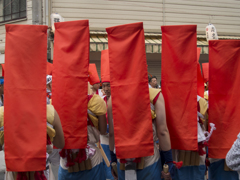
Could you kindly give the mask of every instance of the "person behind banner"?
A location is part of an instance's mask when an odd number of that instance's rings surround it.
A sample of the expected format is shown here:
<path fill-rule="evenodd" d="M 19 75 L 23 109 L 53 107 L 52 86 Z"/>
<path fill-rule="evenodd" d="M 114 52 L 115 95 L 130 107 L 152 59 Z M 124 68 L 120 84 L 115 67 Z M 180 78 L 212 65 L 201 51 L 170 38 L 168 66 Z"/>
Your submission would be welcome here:
<path fill-rule="evenodd" d="M 52 105 L 47 105 L 47 140 L 46 138 L 47 146 L 47 153 L 46 157 L 48 157 L 50 153 L 51 153 L 53 149 L 53 145 L 58 148 L 61 149 L 63 148 L 65 144 L 62 127 L 60 119 L 57 112 L 56 111 Z M 48 161 L 47 161 L 46 165 L 46 169 L 43 173 L 43 171 L 29 172 L 8 172 L 8 170 L 5 174 L 5 180 L 25 179 L 28 180 L 37 180 L 38 177 L 45 178 L 47 178 L 47 180 L 52 180 L 55 178 L 54 177 L 51 170 L 48 173 L 49 167 Z M 4 111 L 4 106 L 0 107 L 0 150 L 4 149 L 4 125 L 3 127 L 4 121 L 3 117 Z"/>
<path fill-rule="evenodd" d="M 155 76 L 153 76 L 149 78 L 149 88 L 158 88 L 157 81 L 157 77 Z"/>
<path fill-rule="evenodd" d="M 54 172 L 59 169 L 60 161 L 60 154 L 59 156 L 60 149 L 53 149 L 51 153 L 49 155 L 48 160 L 51 164 L 51 168 L 53 169 L 53 173 Z M 46 96 L 47 100 L 47 104 L 52 104 L 52 75 L 47 75 L 46 78 L 46 86 L 47 98 Z M 58 173 L 56 173 L 53 175 L 57 178 Z M 51 63 L 46 63 L 49 64 Z"/>
<path fill-rule="evenodd" d="M 99 149 L 96 147 L 95 143 L 98 143 L 100 138 L 100 134 L 106 134 L 107 129 L 106 120 L 106 105 L 102 98 L 96 94 L 92 95 L 88 95 L 88 118 L 86 119 L 88 123 L 87 127 L 88 133 L 88 141 L 86 149 L 63 149 L 60 153 L 61 158 L 60 159 L 60 165 L 58 173 L 58 180 L 76 180 L 80 179 L 95 180 L 95 179 L 102 180 L 106 180 L 103 164 L 103 159 Z"/>
<path fill-rule="evenodd" d="M 47 75 L 46 80 L 46 85 L 47 99 L 47 104 L 50 104 L 51 103 L 52 89 L 52 76 L 51 75 Z"/>
<path fill-rule="evenodd" d="M 107 124 L 107 134 L 105 135 L 100 135 L 100 137 L 101 145 L 109 161 L 111 161 L 111 156 L 109 146 L 109 124 Z M 105 97 L 104 95 L 103 99 L 105 102 L 107 106 L 109 100 L 111 96 L 111 91 L 110 82 L 103 82 L 102 85 L 103 90 L 105 94 Z M 114 176 L 115 178 L 116 176 L 112 170 L 112 167 L 107 167 L 105 163 L 104 165 L 105 170 L 107 178 L 107 179 L 114 180 Z M 106 119 L 107 117 L 107 112 L 106 114 Z"/>
<path fill-rule="evenodd" d="M 239 174 L 240 170 L 239 157 L 240 157 L 239 150 L 239 139 L 240 135 L 238 135 L 238 138 L 234 143 L 232 147 L 226 156 L 226 159 L 219 159 L 209 158 L 210 163 L 208 171 L 209 176 L 208 177 L 209 180 L 226 180 L 224 179 L 233 180 L 238 180 L 238 178 L 240 178 Z"/>
<path fill-rule="evenodd" d="M 101 75 L 102 85 L 102 89 L 105 95 L 103 98 L 107 106 L 107 103 L 111 95 L 110 79 L 109 64 L 109 58 L 108 49 L 101 51 Z M 109 161 L 111 160 L 111 156 L 109 146 L 109 136 L 108 131 L 109 133 L 109 129 L 108 120 L 107 123 L 107 134 L 105 135 L 100 135 L 100 139 L 101 145 Z M 111 172 L 112 165 L 111 167 L 107 167 L 107 165 L 108 164 L 104 163 L 104 167 L 106 175 L 106 178 L 110 180 L 114 180 L 114 178 Z M 108 119 L 107 116 L 107 112 L 106 115 L 106 119 Z"/>
<path fill-rule="evenodd" d="M 154 155 L 147 157 L 141 158 L 141 162 L 138 162 L 137 178 L 138 180 L 155 179 L 161 179 L 161 177 L 167 180 L 174 177 L 174 171 L 175 167 L 173 163 L 171 147 L 169 132 L 167 126 L 166 122 L 165 105 L 163 95 L 161 94 L 159 89 L 149 88 L 152 117 L 152 121 L 153 133 L 154 142 L 156 142 L 159 138 L 159 146 L 162 151 L 163 157 L 165 159 L 165 163 L 169 166 L 169 172 L 165 174 L 162 170 L 161 162 L 160 158 L 160 154 L 156 144 L 154 143 Z M 115 153 L 114 131 L 113 122 L 114 120 L 112 114 L 112 99 L 110 98 L 108 102 L 108 110 L 109 132 L 109 142 L 111 154 L 111 162 L 117 163 L 118 179 L 122 180 L 125 179 L 125 172 L 123 169 L 123 164 L 124 166 L 123 160 L 117 160 Z"/>
<path fill-rule="evenodd" d="M 205 135 L 207 126 L 206 123 L 207 120 L 206 117 L 208 106 L 208 105 L 207 101 L 203 98 L 199 96 L 197 96 L 197 105 L 198 113 L 197 111 L 198 117 L 197 115 L 198 124 L 197 122 L 198 130 L 198 151 L 192 151 L 178 150 L 174 149 L 173 152 L 173 157 L 174 161 L 178 162 L 181 161 L 183 162 L 183 167 L 180 169 L 176 170 L 175 175 L 175 179 L 178 180 L 186 180 L 199 179 L 204 180 L 204 178 L 206 170 L 205 162 L 206 156 L 206 149 L 207 141 L 209 140 L 210 136 L 206 137 Z"/>

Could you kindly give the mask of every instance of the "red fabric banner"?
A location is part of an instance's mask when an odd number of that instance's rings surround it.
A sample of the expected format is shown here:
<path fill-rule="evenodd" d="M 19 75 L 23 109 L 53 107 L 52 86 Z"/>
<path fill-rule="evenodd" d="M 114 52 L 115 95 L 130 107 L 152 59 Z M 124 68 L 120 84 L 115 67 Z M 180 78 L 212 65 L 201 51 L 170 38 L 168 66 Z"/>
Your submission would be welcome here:
<path fill-rule="evenodd" d="M 202 63 L 202 69 L 204 81 L 207 82 L 209 81 L 209 63 Z"/>
<path fill-rule="evenodd" d="M 47 63 L 47 75 L 52 75 L 53 64 L 48 62 Z"/>
<path fill-rule="evenodd" d="M 4 64 L 1 64 L 2 68 L 2 77 L 4 77 Z"/>
<path fill-rule="evenodd" d="M 209 41 L 209 102 L 209 123 L 213 123 L 216 125 L 216 129 L 213 133 L 210 139 L 209 144 L 209 157 L 212 158 L 225 159 L 227 153 L 236 139 L 238 134 L 240 130 L 240 116 L 239 112 L 240 106 L 240 95 L 239 91 L 240 87 L 240 40 L 215 40 L 213 41 Z"/>
<path fill-rule="evenodd" d="M 145 40 L 143 27 L 143 23 L 136 23 L 130 24 L 107 28 L 109 48 L 110 74 L 112 105 L 112 110 L 114 122 L 114 130 L 116 153 L 117 157 L 121 159 L 130 158 L 134 158 L 150 156 L 154 154 L 153 141 L 152 121 L 150 107 L 150 102 L 148 82 L 147 66 L 145 48 Z"/>
<path fill-rule="evenodd" d="M 204 80 L 201 73 L 201 68 L 199 62 L 200 55 L 201 49 L 202 48 L 197 48 L 197 59 L 198 63 L 197 67 L 198 65 L 197 70 L 197 87 L 198 85 L 197 90 L 197 92 L 199 96 L 204 97 L 204 89 L 205 91 L 204 86 Z"/>
<path fill-rule="evenodd" d="M 92 64 L 89 64 L 89 81 L 91 85 L 93 85 L 99 83 L 100 83 L 100 82 L 96 66 L 94 63 L 90 63 Z"/>
<path fill-rule="evenodd" d="M 60 117 L 64 133 L 65 141 L 65 145 L 64 149 L 82 149 L 86 147 L 87 143 L 87 120 L 88 88 L 88 79 L 89 57 L 89 25 L 88 20 L 83 20 L 79 21 L 71 21 L 65 22 L 55 23 L 55 27 L 56 29 L 55 33 L 53 69 L 52 98 L 52 102 Z"/>
<path fill-rule="evenodd" d="M 47 47 L 47 26 L 35 25 L 6 25 L 6 36 L 5 59 L 5 68 L 4 101 L 4 142 L 5 156 L 7 171 L 15 171 L 19 172 L 26 171 L 38 171 L 46 169 L 46 141 L 47 137 L 46 128 L 46 69 Z"/>
<path fill-rule="evenodd" d="M 197 133 L 197 66 L 196 29 L 196 25 L 182 25 L 180 26 L 162 26 L 162 77 L 162 91 L 165 101 L 167 121 L 168 126 L 170 134 L 171 141 L 171 145 L 172 149 L 191 150 L 198 150 Z"/>
<path fill-rule="evenodd" d="M 108 49 L 106 50 L 101 51 L 101 79 L 102 83 L 106 82 L 110 82 L 110 78 L 109 65 L 109 53 Z"/>

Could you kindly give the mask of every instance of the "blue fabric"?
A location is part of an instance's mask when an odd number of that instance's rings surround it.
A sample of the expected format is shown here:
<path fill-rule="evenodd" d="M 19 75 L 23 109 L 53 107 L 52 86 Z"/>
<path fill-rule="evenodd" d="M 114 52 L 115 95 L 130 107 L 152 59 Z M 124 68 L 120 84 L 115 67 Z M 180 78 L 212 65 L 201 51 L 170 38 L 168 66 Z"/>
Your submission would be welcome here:
<path fill-rule="evenodd" d="M 63 169 L 60 165 L 59 167 L 58 176 L 58 180 L 78 180 L 82 179 L 85 180 L 106 180 L 106 176 L 105 176 L 103 163 L 100 163 L 100 164 L 96 166 L 90 170 L 81 171 L 77 172 L 69 173 L 68 170 Z"/>
<path fill-rule="evenodd" d="M 108 168 L 105 162 L 106 161 L 103 161 L 105 171 L 106 177 L 107 179 L 114 180 L 114 176 L 113 178 L 111 171 L 111 166 L 109 167 Z M 109 145 L 101 144 L 102 147 L 109 161 L 111 161 L 111 157 L 110 152 Z"/>
<path fill-rule="evenodd" d="M 169 168 L 169 172 L 170 172 L 172 178 L 174 178 L 174 174 L 175 170 L 173 162 L 172 154 L 172 150 L 171 149 L 168 151 L 160 151 L 161 160 L 162 159 L 164 159 L 160 162 L 163 164 L 166 164 L 164 163 L 168 164 Z"/>
<path fill-rule="evenodd" d="M 0 79 L 0 85 L 4 84 L 4 79 Z"/>
<path fill-rule="evenodd" d="M 110 151 L 110 158 L 111 164 L 113 162 L 117 162 L 117 160 L 116 153 L 115 155 L 113 151 Z M 106 145 L 105 144 L 105 146 L 106 146 Z M 109 146 L 108 147 L 109 149 Z"/>
<path fill-rule="evenodd" d="M 137 180 L 160 180 L 161 178 L 161 173 L 162 169 L 161 164 L 161 160 L 159 159 L 160 160 L 156 162 L 150 166 L 147 167 L 142 170 L 137 170 Z M 120 163 L 117 163 L 118 173 L 118 180 L 125 180 L 125 171 L 120 170 Z"/>
<path fill-rule="evenodd" d="M 175 168 L 174 179 L 175 180 L 204 180 L 205 173 L 206 169 L 206 166 L 205 165 L 202 165 L 198 166 L 186 166 L 182 167 L 179 169 Z"/>
<path fill-rule="evenodd" d="M 234 171 L 224 171 L 224 159 L 221 160 L 210 164 L 210 165 L 208 169 L 208 172 L 209 180 L 236 180 L 240 179 L 238 177 L 238 173 Z"/>

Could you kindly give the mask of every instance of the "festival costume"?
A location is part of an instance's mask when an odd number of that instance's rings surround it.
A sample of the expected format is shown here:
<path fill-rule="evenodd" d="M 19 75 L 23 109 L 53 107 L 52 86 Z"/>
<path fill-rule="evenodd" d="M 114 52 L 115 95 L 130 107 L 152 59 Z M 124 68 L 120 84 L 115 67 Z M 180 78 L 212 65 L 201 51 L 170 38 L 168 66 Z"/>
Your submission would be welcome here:
<path fill-rule="evenodd" d="M 155 179 L 153 180 L 161 179 L 161 173 L 162 169 L 159 151 L 156 143 L 153 144 L 154 148 L 154 155 L 141 158 L 142 159 L 138 162 L 137 177 L 138 180 L 143 180 L 148 179 L 146 180 Z M 160 90 L 158 89 L 153 88 L 149 88 L 149 92 L 151 108 L 152 120 L 153 140 L 155 142 L 158 140 L 156 130 L 156 123 L 155 121 L 156 115 L 154 106 L 160 93 Z M 122 162 L 126 162 L 126 161 L 118 159 L 118 176 L 119 180 L 124 180 L 125 178 L 125 172 L 123 169 L 123 168 L 125 165 L 125 163 L 120 163 Z"/>
<path fill-rule="evenodd" d="M 109 67 L 109 61 L 108 48 L 107 50 L 103 50 L 101 53 L 101 78 L 102 82 L 110 82 Z M 100 135 L 100 142 L 103 149 L 109 161 L 111 161 L 111 156 L 109 146 L 109 134 L 105 135 Z M 104 167 L 104 168 L 106 175 L 106 179 L 113 180 L 114 180 L 114 176 L 113 178 L 111 171 L 111 167 L 107 167 L 106 163 L 104 162 L 103 161 Z M 107 107 L 107 96 L 104 96 L 103 99 L 105 102 Z M 107 114 L 106 112 L 106 118 L 108 123 L 108 121 Z M 109 126 L 106 127 L 109 128 Z M 108 130 L 107 131 L 108 133 Z"/>
<path fill-rule="evenodd" d="M 94 96 L 89 95 L 88 110 L 88 119 L 86 119 L 88 122 L 87 130 L 88 128 L 88 139 L 87 148 L 82 151 L 82 149 L 78 150 L 78 149 L 67 150 L 63 149 L 60 153 L 61 158 L 60 160 L 59 175 L 58 173 L 59 180 L 76 179 L 87 179 L 91 180 L 98 179 L 106 179 L 104 173 L 103 160 L 100 151 L 96 146 L 95 143 L 99 143 L 100 133 L 98 130 L 98 120 L 97 116 L 100 116 L 106 114 L 106 107 L 105 103 L 101 97 L 95 94 Z"/>
<path fill-rule="evenodd" d="M 55 23 L 54 61 L 53 73 L 52 96 L 52 102 L 58 112 L 60 118 L 62 123 L 65 141 L 65 146 L 60 153 L 61 158 L 60 163 L 58 179 L 62 180 L 71 179 L 71 180 L 78 179 L 105 179 L 104 171 L 102 171 L 102 158 L 98 149 L 96 148 L 95 143 L 99 141 L 98 120 L 98 116 L 106 114 L 106 106 L 102 98 L 98 95 L 88 96 L 89 54 L 89 25 L 88 20 L 81 20 L 79 21 L 74 21 Z"/>
<path fill-rule="evenodd" d="M 198 115 L 197 120 L 198 118 L 198 142 L 199 146 L 198 151 L 191 151 L 177 150 L 173 150 L 173 157 L 174 161 L 178 162 L 182 161 L 184 166 L 180 169 L 176 169 L 176 175 L 175 179 L 178 180 L 193 180 L 191 179 L 198 180 L 204 180 L 204 178 L 206 170 L 205 162 L 206 156 L 206 151 L 205 147 L 207 144 L 207 140 L 205 137 L 205 129 L 204 124 L 205 118 L 206 112 L 207 114 L 208 105 L 205 99 L 200 97 L 201 96 L 197 96 Z"/>
<path fill-rule="evenodd" d="M 154 143 L 156 139 L 156 129 L 154 124 L 152 121 L 151 110 L 149 99 L 153 100 L 161 90 L 156 90 L 151 93 L 148 87 L 148 78 L 144 40 L 143 23 L 135 23 L 133 24 L 129 24 L 107 28 L 109 47 L 110 75 L 113 121 L 114 129 L 115 147 L 114 154 L 115 152 L 118 159 L 118 179 L 161 179 L 161 163 L 159 160 L 160 156 L 157 147 Z M 139 86 L 144 87 L 139 91 Z M 132 164 L 132 168 L 128 166 Z"/>
<path fill-rule="evenodd" d="M 180 180 L 190 180 L 195 179 L 200 180 L 204 180 L 205 170 L 206 170 L 205 163 L 205 155 L 203 142 L 205 142 L 203 125 L 199 116 L 203 118 L 207 110 L 207 102 L 202 98 L 204 94 L 204 83 L 201 74 L 200 68 L 198 61 L 201 49 L 196 48 L 196 25 L 181 25 L 177 26 L 162 26 L 162 91 L 165 99 L 167 122 L 171 139 L 171 145 L 173 149 L 173 159 L 178 162 L 183 161 L 183 167 L 175 171 L 175 179 Z M 198 110 L 198 115 L 196 118 L 197 112 Z"/>
<path fill-rule="evenodd" d="M 209 180 L 221 180 L 225 179 L 232 180 L 238 179 L 238 173 L 235 171 L 231 171 L 225 164 L 225 158 L 236 138 L 239 133 L 239 125 L 240 127 L 239 118 L 240 118 L 239 113 L 240 104 L 239 101 L 239 89 L 240 85 L 239 81 L 240 75 L 239 71 L 240 65 L 240 53 L 239 49 L 240 45 L 240 40 L 213 40 L 209 42 L 209 122 L 216 124 L 216 128 L 217 128 L 209 142 L 209 146 L 208 150 L 210 163 L 209 170 Z"/>

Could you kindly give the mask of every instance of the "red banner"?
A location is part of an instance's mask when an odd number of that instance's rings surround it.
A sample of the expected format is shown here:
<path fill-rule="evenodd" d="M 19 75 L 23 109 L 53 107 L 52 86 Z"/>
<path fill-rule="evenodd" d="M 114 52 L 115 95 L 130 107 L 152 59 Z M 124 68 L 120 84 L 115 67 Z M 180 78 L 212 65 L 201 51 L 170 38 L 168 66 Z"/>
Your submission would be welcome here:
<path fill-rule="evenodd" d="M 47 63 L 47 75 L 52 75 L 53 64 L 48 62 Z"/>
<path fill-rule="evenodd" d="M 196 46 L 197 42 L 196 37 L 196 25 L 182 25 L 180 26 L 162 26 L 162 77 L 162 92 L 164 96 L 166 109 L 167 122 L 170 134 L 171 139 L 171 143 L 172 149 L 191 150 L 198 150 L 197 133 L 197 50 Z"/>
<path fill-rule="evenodd" d="M 135 23 L 131 24 L 118 26 L 107 28 L 109 48 L 110 74 L 112 105 L 112 110 L 114 122 L 114 130 L 116 153 L 117 157 L 121 159 L 150 156 L 154 154 L 153 143 L 153 138 L 152 121 L 150 109 L 150 102 L 148 82 L 147 66 L 145 48 L 145 40 L 143 27 L 143 23 Z"/>
<path fill-rule="evenodd" d="M 110 82 L 110 78 L 109 65 L 109 53 L 108 49 L 101 51 L 101 79 L 102 83 L 106 82 Z"/>
<path fill-rule="evenodd" d="M 202 63 L 202 69 L 204 81 L 207 82 L 209 81 L 209 63 Z"/>
<path fill-rule="evenodd" d="M 86 147 L 87 143 L 87 120 L 88 90 L 88 79 L 89 57 L 89 25 L 88 20 L 83 20 L 79 21 L 74 21 L 55 23 L 55 29 L 56 27 L 54 42 L 54 55 L 52 93 L 52 102 L 60 117 L 64 133 L 65 141 L 65 149 L 82 149 Z"/>
<path fill-rule="evenodd" d="M 47 26 L 35 25 L 6 25 L 6 36 L 5 59 L 5 68 L 4 101 L 4 142 L 5 156 L 7 171 L 15 171 L 19 172 L 26 171 L 38 171 L 46 169 L 46 141 L 47 137 L 46 128 L 46 70 L 47 48 Z"/>
<path fill-rule="evenodd" d="M 3 63 L 2 65 L 1 63 L 2 69 L 2 77 L 4 77 L 4 68 L 5 68 Z"/>
<path fill-rule="evenodd" d="M 202 48 L 197 48 L 197 59 L 198 63 L 197 67 L 198 65 L 197 70 L 197 87 L 198 85 L 197 90 L 197 92 L 199 96 L 204 97 L 204 89 L 205 91 L 204 86 L 204 80 L 201 73 L 201 68 L 199 62 L 200 55 L 201 49 Z"/>
<path fill-rule="evenodd" d="M 210 139 L 209 144 L 209 157 L 221 159 L 225 159 L 227 153 L 235 141 L 240 130 L 240 116 L 239 112 L 240 106 L 240 95 L 239 91 L 240 87 L 240 40 L 215 40 L 213 41 L 209 41 L 209 102 L 209 123 L 213 123 L 216 125 L 216 129 L 213 133 Z"/>
<path fill-rule="evenodd" d="M 96 66 L 94 63 L 90 63 L 92 64 L 89 64 L 89 79 L 88 79 L 91 85 L 93 85 L 99 83 L 100 83 L 100 82 Z"/>

